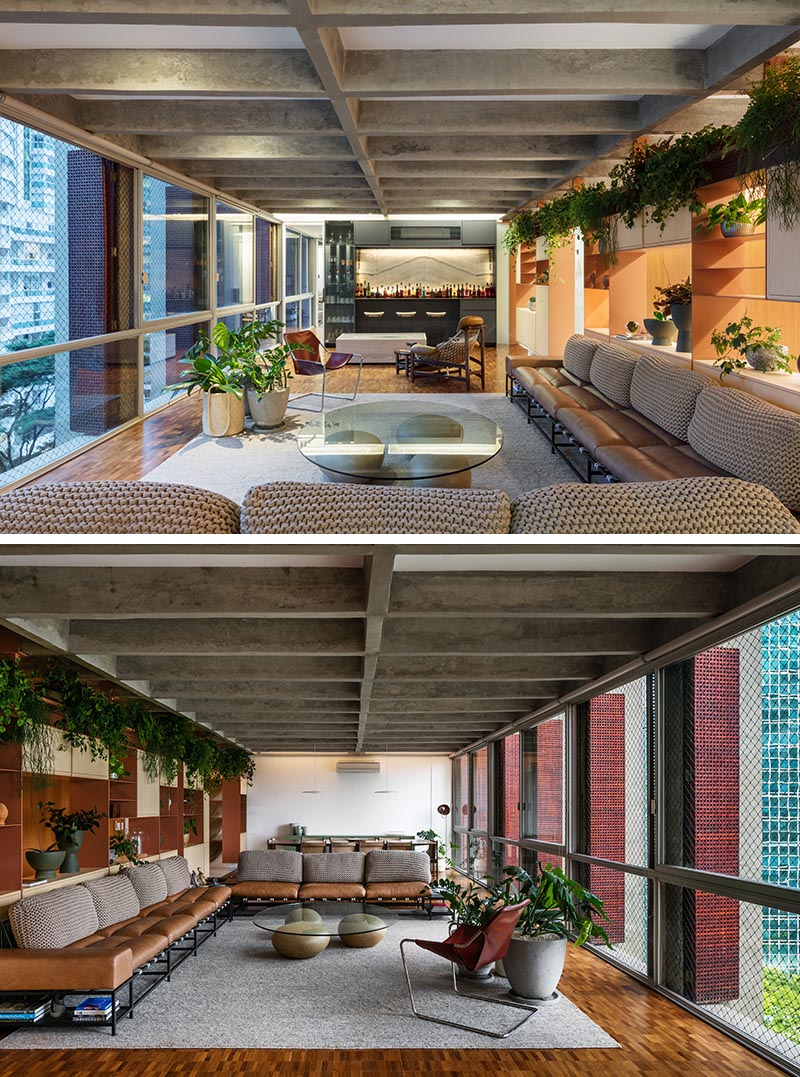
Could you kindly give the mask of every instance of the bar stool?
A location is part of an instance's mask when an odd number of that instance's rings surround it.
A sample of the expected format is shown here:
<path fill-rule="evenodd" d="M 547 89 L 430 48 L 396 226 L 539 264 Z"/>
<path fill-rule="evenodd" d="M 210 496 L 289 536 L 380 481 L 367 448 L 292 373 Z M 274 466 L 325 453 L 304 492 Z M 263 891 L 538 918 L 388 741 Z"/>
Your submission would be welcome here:
<path fill-rule="evenodd" d="M 364 318 L 370 321 L 379 321 L 384 318 L 384 313 L 386 312 L 382 311 L 361 311 Z"/>
<path fill-rule="evenodd" d="M 398 318 L 407 320 L 415 318 L 417 313 L 416 311 L 395 311 L 395 314 Z"/>
<path fill-rule="evenodd" d="M 428 319 L 428 330 L 426 335 L 428 344 L 438 344 L 443 338 L 443 321 L 447 315 L 447 311 L 426 311 L 425 313 Z"/>

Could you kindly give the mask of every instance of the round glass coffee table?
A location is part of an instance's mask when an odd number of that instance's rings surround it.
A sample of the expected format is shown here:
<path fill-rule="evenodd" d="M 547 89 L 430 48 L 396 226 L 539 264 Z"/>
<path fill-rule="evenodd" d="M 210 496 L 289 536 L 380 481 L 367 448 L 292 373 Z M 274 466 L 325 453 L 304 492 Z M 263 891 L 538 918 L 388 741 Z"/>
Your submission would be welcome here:
<path fill-rule="evenodd" d="M 387 930 L 387 921 L 393 917 L 393 910 L 361 902 L 320 900 L 308 902 L 288 903 L 261 911 L 254 919 L 255 926 L 269 933 L 273 947 L 283 957 L 295 959 L 307 959 L 315 956 L 327 948 L 332 938 L 337 938 L 347 946 L 355 948 L 371 948 L 383 941 Z"/>
<path fill-rule="evenodd" d="M 296 439 L 302 455 L 321 468 L 330 481 L 386 483 L 403 482 L 424 485 L 470 486 L 472 470 L 496 456 L 503 444 L 503 431 L 490 419 L 474 410 L 442 404 L 421 404 L 411 397 L 406 401 L 394 399 L 342 407 L 320 415 L 306 425 Z"/>

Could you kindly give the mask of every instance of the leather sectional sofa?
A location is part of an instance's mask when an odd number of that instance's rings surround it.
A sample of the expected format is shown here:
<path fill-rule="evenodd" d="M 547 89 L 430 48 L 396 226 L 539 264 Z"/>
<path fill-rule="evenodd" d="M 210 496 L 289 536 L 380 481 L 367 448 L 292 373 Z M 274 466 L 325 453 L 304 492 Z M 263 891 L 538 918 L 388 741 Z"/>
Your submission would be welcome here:
<path fill-rule="evenodd" d="M 647 356 L 615 343 L 600 343 L 577 333 L 567 341 L 563 358 L 536 356 L 508 357 L 506 369 L 507 392 L 525 403 L 529 416 L 545 420 L 542 428 L 555 451 L 578 446 L 586 463 L 582 472 L 565 451 L 561 455 L 589 482 L 597 474 L 627 483 L 658 482 L 696 477 L 734 477 L 768 488 L 792 513 L 800 513 L 800 416 L 737 390 L 715 384 L 697 372 L 677 367 L 662 357 Z"/>
<path fill-rule="evenodd" d="M 228 886 L 191 887 L 188 863 L 178 856 L 124 870 L 117 874 L 43 893 L 33 893 L 11 906 L 8 917 L 17 948 L 0 949 L 0 996 L 86 993 L 111 995 L 115 1003 L 111 1017 L 112 1034 L 121 1015 L 133 1015 L 134 1006 L 206 940 L 231 914 L 231 890 Z"/>
<path fill-rule="evenodd" d="M 424 903 L 430 892 L 430 859 L 427 853 L 401 850 L 375 850 L 364 853 L 357 852 L 303 853 L 287 850 L 248 850 L 240 853 L 235 882 L 230 883 L 234 903 L 243 907 L 253 902 L 269 903 L 315 899 L 354 900 L 379 903 L 392 901 Z"/>

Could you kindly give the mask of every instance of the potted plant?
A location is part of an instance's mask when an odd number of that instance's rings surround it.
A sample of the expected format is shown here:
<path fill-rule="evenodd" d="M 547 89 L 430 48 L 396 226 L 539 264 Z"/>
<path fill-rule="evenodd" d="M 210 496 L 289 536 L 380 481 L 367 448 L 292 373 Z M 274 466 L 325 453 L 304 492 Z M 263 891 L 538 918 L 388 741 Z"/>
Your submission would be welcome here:
<path fill-rule="evenodd" d="M 278 343 L 273 347 L 260 351 L 256 348 L 241 358 L 245 380 L 248 405 L 256 430 L 267 430 L 279 427 L 283 424 L 289 398 L 289 381 L 293 376 L 289 369 L 288 362 L 296 349 L 311 350 L 307 346 L 294 343 Z M 279 340 L 283 323 L 276 321 L 250 324 L 258 326 L 258 332 L 251 335 L 254 344 L 268 338 Z"/>
<path fill-rule="evenodd" d="M 749 198 L 743 190 L 729 201 L 715 206 L 709 210 L 706 220 L 697 228 L 709 232 L 719 225 L 723 238 L 733 238 L 754 233 L 756 227 L 766 221 L 766 197 Z"/>
<path fill-rule="evenodd" d="M 122 829 L 114 831 L 109 840 L 110 858 L 110 863 L 115 863 L 120 857 L 124 857 L 131 866 L 135 866 L 143 862 L 138 856 L 139 848 L 135 840 Z"/>
<path fill-rule="evenodd" d="M 105 814 L 98 812 L 96 808 L 71 812 L 55 806 L 54 802 L 50 801 L 45 803 L 39 802 L 38 806 L 42 814 L 40 822 L 53 832 L 56 846 L 65 853 L 60 869 L 61 873 L 72 874 L 80 872 L 77 855 L 82 844 L 84 833 L 96 830 Z"/>
<path fill-rule="evenodd" d="M 720 375 L 721 379 L 735 370 L 749 367 L 761 372 L 778 372 L 791 373 L 791 361 L 797 360 L 780 341 L 782 330 L 770 327 L 755 327 L 750 317 L 745 314 L 739 321 L 731 322 L 722 330 L 715 330 L 711 336 L 711 342 L 717 354 L 715 362 L 721 369 Z"/>
<path fill-rule="evenodd" d="M 198 389 L 203 395 L 203 434 L 212 437 L 235 436 L 244 430 L 244 396 L 242 367 L 231 340 L 242 330 L 232 331 L 221 321 L 213 328 L 211 339 L 205 332 L 201 331 L 196 342 L 187 350 L 179 364 L 189 367 L 184 373 L 180 382 L 166 387 L 168 391 L 186 390 L 188 396 Z M 210 354 L 211 347 L 216 347 L 217 353 L 216 358 Z"/>
<path fill-rule="evenodd" d="M 516 866 L 505 866 L 504 871 L 505 879 L 494 891 L 495 900 L 510 904 L 528 899 L 530 903 L 523 911 L 503 961 L 504 971 L 514 995 L 525 1000 L 548 1000 L 554 996 L 564 965 L 568 938 L 573 934 L 575 947 L 596 940 L 610 946 L 606 931 L 598 919 L 608 920 L 601 899 L 557 868 L 547 865 L 538 867 L 535 876 Z"/>
<path fill-rule="evenodd" d="M 453 879 L 443 879 L 436 885 L 437 897 L 445 901 L 449 908 L 451 930 L 463 925 L 479 928 L 485 925 L 492 917 L 496 911 L 501 899 L 496 887 L 491 887 L 487 879 L 487 886 L 471 881 L 464 887 Z M 485 979 L 493 975 L 493 964 L 477 970 L 473 973 L 468 973 L 459 968 L 459 973 L 471 978 Z"/>
<path fill-rule="evenodd" d="M 665 319 L 669 316 L 677 330 L 676 351 L 681 352 L 692 352 L 692 280 L 688 278 L 684 281 L 656 288 L 656 297 L 654 301 L 654 318 L 658 321 L 660 312 L 661 318 Z M 671 343 L 671 339 L 666 342 Z"/>

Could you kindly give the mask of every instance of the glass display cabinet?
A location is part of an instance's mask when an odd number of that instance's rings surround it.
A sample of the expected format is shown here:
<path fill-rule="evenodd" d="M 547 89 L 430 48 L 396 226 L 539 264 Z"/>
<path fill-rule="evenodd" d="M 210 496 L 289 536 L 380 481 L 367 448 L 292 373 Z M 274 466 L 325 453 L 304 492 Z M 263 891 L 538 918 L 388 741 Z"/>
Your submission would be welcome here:
<path fill-rule="evenodd" d="M 332 346 L 340 334 L 355 332 L 355 254 L 353 222 L 331 221 L 325 224 L 325 271 L 324 326 L 325 344 Z"/>

